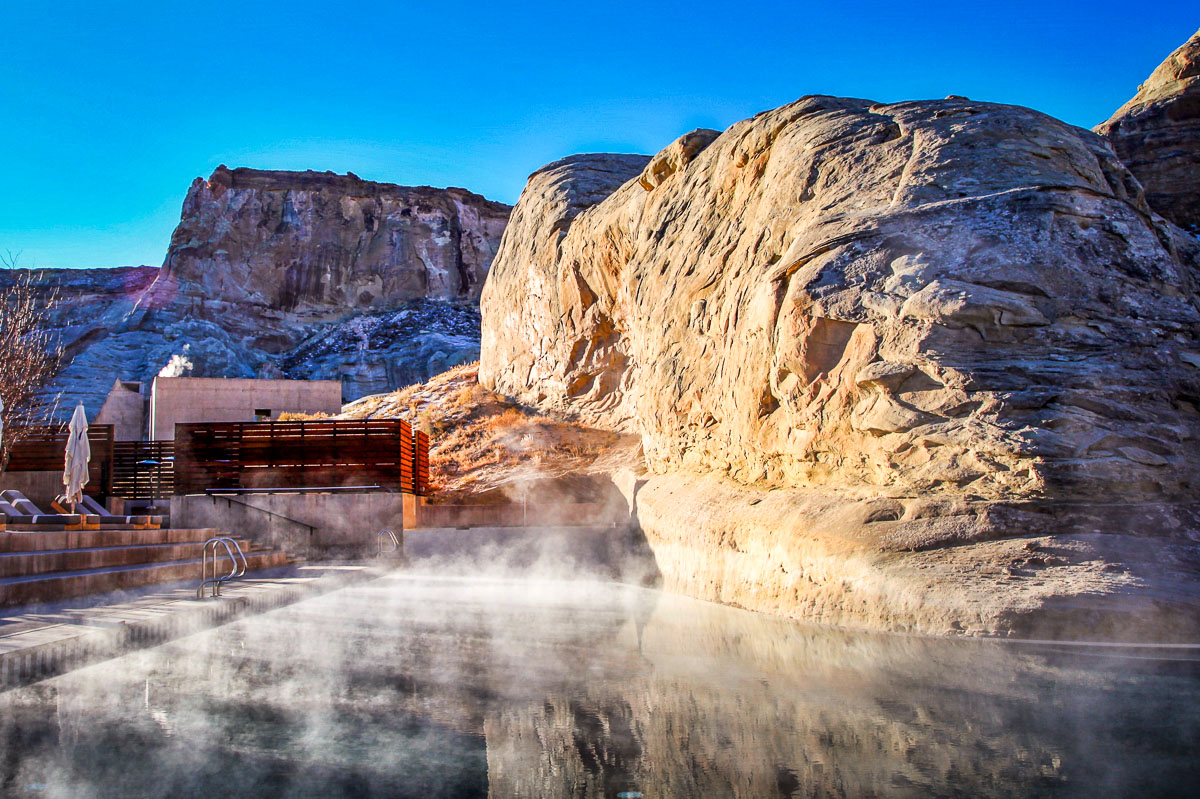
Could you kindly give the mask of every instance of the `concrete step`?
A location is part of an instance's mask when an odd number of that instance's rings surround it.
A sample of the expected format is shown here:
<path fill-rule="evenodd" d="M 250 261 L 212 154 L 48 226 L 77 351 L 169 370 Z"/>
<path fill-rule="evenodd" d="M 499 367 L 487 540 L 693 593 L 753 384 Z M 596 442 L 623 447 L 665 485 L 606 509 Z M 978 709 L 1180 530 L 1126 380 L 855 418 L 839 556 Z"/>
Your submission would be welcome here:
<path fill-rule="evenodd" d="M 112 530 L 39 532 L 19 532 L 11 530 L 0 535 L 0 553 L 51 551 L 123 546 L 143 546 L 159 544 L 202 543 L 212 537 L 224 535 L 221 531 L 211 528 L 196 528 L 192 529 Z"/>
<path fill-rule="evenodd" d="M 45 550 L 30 552 L 0 553 L 0 578 L 26 576 L 56 572 L 68 572 L 111 567 L 193 559 L 200 557 L 203 541 L 182 543 L 163 543 L 127 546 L 93 547 L 77 549 Z M 246 540 L 238 540 L 244 553 L 263 551 Z M 222 548 L 218 550 L 219 562 L 229 562 Z"/>
<path fill-rule="evenodd" d="M 198 557 L 182 560 L 55 572 L 55 573 L 0 578 L 0 606 L 34 603 L 135 588 L 155 583 L 188 580 L 200 581 L 201 561 Z M 257 550 L 246 553 L 248 572 L 288 565 L 288 558 L 285 552 L 273 550 Z"/>

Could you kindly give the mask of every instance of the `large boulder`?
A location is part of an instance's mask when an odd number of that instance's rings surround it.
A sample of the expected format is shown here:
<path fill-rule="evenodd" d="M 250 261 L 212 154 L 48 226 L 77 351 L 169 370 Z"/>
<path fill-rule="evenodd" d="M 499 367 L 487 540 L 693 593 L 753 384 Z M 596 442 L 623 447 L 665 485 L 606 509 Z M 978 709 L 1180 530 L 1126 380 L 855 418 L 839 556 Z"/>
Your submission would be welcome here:
<path fill-rule="evenodd" d="M 1194 233 L 1200 233 L 1200 73 L 1200 32 L 1196 33 L 1162 63 L 1138 89 L 1137 94 L 1095 130 L 1111 141 L 1116 152 L 1145 188 L 1146 199 L 1151 208 L 1169 220 Z"/>
<path fill-rule="evenodd" d="M 586 286 L 562 260 L 559 248 L 577 214 L 601 202 L 621 185 L 638 176 L 651 160 L 645 155 L 593 154 L 570 157 L 547 165 L 530 176 L 501 245 L 508 267 L 485 285 L 480 308 L 488 307 L 490 324 L 483 331 L 487 362 L 480 381 L 539 405 L 549 403 L 558 410 L 566 410 L 567 397 L 579 395 L 579 386 L 567 382 L 582 379 L 621 380 L 629 376 L 625 367 L 627 345 Z M 599 402 L 610 405 L 626 397 L 628 386 L 598 385 L 593 392 Z M 563 359 L 563 347 L 573 347 L 577 341 L 582 348 Z M 604 421 L 611 423 L 613 407 L 605 407 Z M 586 342 L 574 331 L 588 329 Z"/>
<path fill-rule="evenodd" d="M 599 182 L 590 158 L 567 159 L 534 174 L 517 206 L 483 293 L 481 381 L 494 390 L 591 425 L 641 433 L 647 468 L 634 507 L 668 586 L 697 596 L 831 622 L 933 631 L 1056 632 L 1083 619 L 1114 634 L 1184 635 L 1200 617 L 1200 595 L 1194 587 L 1200 466 L 1193 454 L 1200 428 L 1200 325 L 1196 242 L 1152 213 L 1133 178 L 1100 137 L 1028 109 L 956 99 L 883 105 L 857 99 L 809 97 L 736 124 L 714 139 L 699 131 L 650 160 L 631 160 Z M 576 195 L 596 199 L 584 210 L 565 199 Z M 1167 625 L 1152 633 L 1149 616 Z M 577 172 L 589 188 L 572 188 Z"/>

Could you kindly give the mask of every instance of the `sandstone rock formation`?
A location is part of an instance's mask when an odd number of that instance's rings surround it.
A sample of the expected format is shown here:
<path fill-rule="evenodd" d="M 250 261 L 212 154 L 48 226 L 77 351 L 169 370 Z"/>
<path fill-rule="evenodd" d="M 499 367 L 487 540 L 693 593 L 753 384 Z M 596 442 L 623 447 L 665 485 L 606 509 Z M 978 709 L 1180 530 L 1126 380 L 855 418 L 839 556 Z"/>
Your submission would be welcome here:
<path fill-rule="evenodd" d="M 273 172 L 219 167 L 208 180 L 197 179 L 189 191 L 162 270 L 141 269 L 134 278 L 108 270 L 83 270 L 67 278 L 65 269 L 46 276 L 48 285 L 72 280 L 68 293 L 105 295 L 100 303 L 88 299 L 86 314 L 76 302 L 64 303 L 59 322 L 71 360 L 58 384 L 69 408 L 80 398 L 94 414 L 115 378 L 147 381 L 165 368 L 183 369 L 194 376 L 342 379 L 347 399 L 411 383 L 478 356 L 478 295 L 511 209 L 461 189 L 409 188 L 328 173 Z"/>
<path fill-rule="evenodd" d="M 1193 233 L 1200 233 L 1200 118 L 1200 31 L 1163 62 L 1139 88 L 1135 96 L 1095 130 L 1109 139 L 1118 155 L 1144 187 L 1148 205 L 1161 215 Z"/>
<path fill-rule="evenodd" d="M 197 298 L 219 297 L 226 302 L 248 302 L 279 310 L 338 307 L 343 310 L 376 308 L 416 297 L 436 299 L 477 298 L 511 209 L 458 188 L 404 187 L 330 173 L 265 171 L 221 166 L 207 180 L 195 179 L 184 201 L 181 221 L 173 235 L 164 265 L 164 282 L 176 281 Z"/>
<path fill-rule="evenodd" d="M 736 124 L 701 149 L 705 133 L 691 134 L 649 161 L 605 156 L 568 158 L 534 174 L 512 217 L 483 293 L 481 383 L 495 391 L 591 425 L 641 434 L 649 474 L 636 483 L 635 511 L 669 587 L 700 597 L 836 623 L 919 630 L 1062 634 L 1082 619 L 1091 625 L 1080 634 L 1190 636 L 1200 621 L 1196 440 L 1200 433 L 1200 323 L 1196 241 L 1154 214 L 1131 175 L 1100 137 L 1031 110 L 959 99 L 884 105 L 856 99 L 809 97 Z"/>

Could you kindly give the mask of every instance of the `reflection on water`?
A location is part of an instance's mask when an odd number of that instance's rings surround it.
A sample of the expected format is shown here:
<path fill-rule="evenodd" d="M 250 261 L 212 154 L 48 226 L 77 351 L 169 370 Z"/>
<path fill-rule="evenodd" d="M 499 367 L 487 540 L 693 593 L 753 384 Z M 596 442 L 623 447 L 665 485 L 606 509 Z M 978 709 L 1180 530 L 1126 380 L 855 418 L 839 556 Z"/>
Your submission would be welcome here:
<path fill-rule="evenodd" d="M 1036 796 L 1189 796 L 1200 786 L 1200 667 L 1184 659 L 1159 660 L 1148 650 L 1069 650 L 998 643 L 865 635 L 820 629 L 630 587 L 572 582 L 471 581 L 397 576 L 312 600 L 0 696 L 0 791 L 4 796 L 105 797 L 275 796 L 286 797 L 579 797 Z"/>

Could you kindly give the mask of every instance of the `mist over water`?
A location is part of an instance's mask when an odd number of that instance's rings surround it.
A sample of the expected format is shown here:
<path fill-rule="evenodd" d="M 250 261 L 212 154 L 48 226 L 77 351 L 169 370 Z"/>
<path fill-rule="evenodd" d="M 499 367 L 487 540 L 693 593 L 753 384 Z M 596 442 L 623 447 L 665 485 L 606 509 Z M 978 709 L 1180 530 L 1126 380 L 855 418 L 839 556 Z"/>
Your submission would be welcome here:
<path fill-rule="evenodd" d="M 0 695 L 0 795 L 20 797 L 619 797 L 966 796 L 1190 796 L 1200 782 L 1200 666 L 1178 651 L 1063 648 L 852 633 L 812 627 L 633 587 L 601 582 L 447 577 L 400 573 Z"/>

